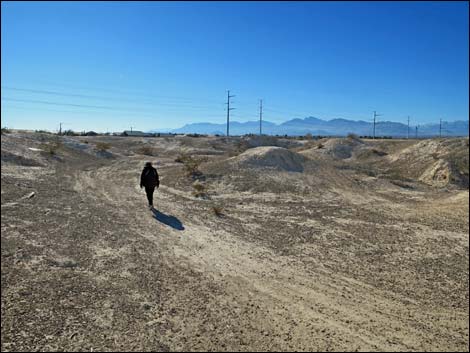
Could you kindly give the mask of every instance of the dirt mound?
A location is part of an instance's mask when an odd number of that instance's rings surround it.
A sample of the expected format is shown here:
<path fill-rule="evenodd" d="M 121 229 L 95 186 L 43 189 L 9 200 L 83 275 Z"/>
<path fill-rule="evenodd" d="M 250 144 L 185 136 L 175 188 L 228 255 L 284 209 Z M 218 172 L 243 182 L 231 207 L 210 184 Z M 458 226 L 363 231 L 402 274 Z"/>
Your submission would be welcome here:
<path fill-rule="evenodd" d="M 370 146 L 359 138 L 332 138 L 324 140 L 318 142 L 311 148 L 305 150 L 300 153 L 305 155 L 316 156 L 326 156 L 341 160 L 348 159 L 352 158 L 367 151 L 371 149 L 371 146 Z"/>
<path fill-rule="evenodd" d="M 46 162 L 44 157 L 41 155 L 42 149 L 42 141 L 39 134 L 35 134 L 15 133 L 17 132 L 6 135 L 2 135 L 1 142 L 1 160 L 2 164 L 7 163 L 12 165 L 27 166 L 45 166 Z"/>
<path fill-rule="evenodd" d="M 443 187 L 449 184 L 456 184 L 467 188 L 469 184 L 469 153 L 468 138 L 466 139 L 438 139 L 424 140 L 414 145 L 408 147 L 402 150 L 387 156 L 388 162 L 394 168 L 402 172 L 404 176 L 415 178 L 427 184 L 439 187 Z"/>
<path fill-rule="evenodd" d="M 251 148 L 238 156 L 231 158 L 231 162 L 243 167 L 254 168 L 273 168 L 275 169 L 293 172 L 303 172 L 303 163 L 307 160 L 304 156 L 281 147 L 269 146 Z"/>
<path fill-rule="evenodd" d="M 303 144 L 298 141 L 272 136 L 261 136 L 257 135 L 255 136 L 246 136 L 242 138 L 242 143 L 244 143 L 248 148 L 252 148 L 264 146 L 273 146 L 285 148 L 289 148 L 298 147 Z"/>
<path fill-rule="evenodd" d="M 63 141 L 64 145 L 72 149 L 80 152 L 84 152 L 99 158 L 104 158 L 109 159 L 115 157 L 113 153 L 106 149 L 112 146 L 106 147 L 107 143 L 98 142 L 94 144 L 84 143 L 79 140 L 72 138 L 68 137 L 64 137 L 62 141 Z M 103 145 L 104 150 L 99 148 L 100 144 Z"/>
<path fill-rule="evenodd" d="M 44 166 L 43 164 L 36 160 L 31 158 L 27 158 L 23 156 L 12 153 L 5 151 L 1 150 L 1 163 L 8 163 L 23 166 Z"/>
<path fill-rule="evenodd" d="M 448 185 L 456 171 L 454 170 L 449 162 L 442 159 L 440 159 L 423 172 L 425 173 L 420 176 L 419 180 L 425 183 L 430 185 L 443 187 Z"/>

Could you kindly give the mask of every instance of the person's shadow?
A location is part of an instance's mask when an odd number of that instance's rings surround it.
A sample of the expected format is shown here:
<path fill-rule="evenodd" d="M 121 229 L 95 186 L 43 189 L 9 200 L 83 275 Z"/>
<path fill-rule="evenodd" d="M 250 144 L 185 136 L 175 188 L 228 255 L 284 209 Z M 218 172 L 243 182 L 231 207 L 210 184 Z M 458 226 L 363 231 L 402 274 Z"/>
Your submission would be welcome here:
<path fill-rule="evenodd" d="M 152 208 L 153 217 L 160 222 L 173 228 L 177 230 L 183 230 L 185 229 L 183 225 L 179 219 L 173 216 L 170 216 L 163 213 L 154 208 L 153 210 Z"/>

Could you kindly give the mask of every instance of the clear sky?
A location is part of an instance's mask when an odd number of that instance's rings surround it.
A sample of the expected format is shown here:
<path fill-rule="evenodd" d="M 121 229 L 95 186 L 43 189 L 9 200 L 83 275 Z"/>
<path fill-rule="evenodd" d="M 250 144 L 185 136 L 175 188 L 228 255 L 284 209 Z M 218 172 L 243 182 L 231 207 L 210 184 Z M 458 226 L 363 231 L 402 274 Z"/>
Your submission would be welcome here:
<path fill-rule="evenodd" d="M 355 120 L 371 120 L 374 109 L 382 114 L 381 120 L 405 122 L 409 114 L 413 123 L 464 120 L 469 119 L 469 2 L 149 2 L 148 2 L 1 2 L 1 100 L 2 127 L 57 130 L 59 122 L 64 122 L 64 128 L 77 130 L 116 131 L 132 128 L 139 130 L 179 127 L 187 123 L 202 122 L 225 123 L 225 103 L 228 88 L 234 93 L 232 119 L 239 121 L 257 120 L 259 98 L 263 99 L 264 119 L 277 123 L 298 117 L 313 116 L 324 119 L 343 118 Z"/>

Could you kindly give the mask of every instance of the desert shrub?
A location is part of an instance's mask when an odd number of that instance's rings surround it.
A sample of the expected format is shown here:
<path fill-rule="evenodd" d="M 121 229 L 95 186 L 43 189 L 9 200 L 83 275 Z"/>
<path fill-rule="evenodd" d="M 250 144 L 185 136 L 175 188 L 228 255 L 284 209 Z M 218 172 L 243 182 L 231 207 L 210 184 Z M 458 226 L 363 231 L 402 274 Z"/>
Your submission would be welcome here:
<path fill-rule="evenodd" d="M 215 216 L 219 217 L 223 215 L 224 208 L 223 205 L 218 204 L 218 205 L 215 204 L 211 206 L 211 209 Z"/>
<path fill-rule="evenodd" d="M 317 149 L 321 149 L 324 148 L 324 144 L 322 143 L 318 143 L 317 145 Z"/>
<path fill-rule="evenodd" d="M 180 163 L 184 163 L 184 162 L 188 156 L 184 154 L 180 154 L 176 157 L 175 162 Z"/>
<path fill-rule="evenodd" d="M 185 156 L 187 157 L 183 159 L 183 166 L 185 170 L 187 176 L 193 177 L 198 176 L 202 174 L 199 169 L 200 164 L 208 160 L 204 157 L 200 158 L 196 158 L 191 156 Z"/>
<path fill-rule="evenodd" d="M 313 135 L 311 133 L 307 133 L 305 136 L 306 139 L 308 140 L 312 140 L 313 139 Z"/>
<path fill-rule="evenodd" d="M 100 142 L 96 143 L 95 147 L 98 151 L 103 152 L 104 152 L 110 149 L 111 145 L 108 143 L 103 142 Z"/>
<path fill-rule="evenodd" d="M 373 148 L 372 149 L 368 149 L 360 151 L 357 153 L 357 157 L 360 159 L 364 159 L 373 158 L 378 157 L 376 156 L 382 157 L 387 155 L 387 153 L 381 150 L 380 150 Z"/>
<path fill-rule="evenodd" d="M 54 141 L 49 141 L 51 142 L 41 144 L 39 147 L 41 149 L 46 153 L 50 155 L 56 155 L 59 149 L 63 148 L 61 147 L 63 146 L 61 141 L 60 140 L 56 140 Z"/>
<path fill-rule="evenodd" d="M 382 176 L 387 179 L 395 181 L 401 181 L 405 182 L 412 181 L 405 175 L 406 174 L 398 169 L 392 168 L 388 170 L 382 175 Z"/>
<path fill-rule="evenodd" d="M 353 133 L 348 133 L 347 136 L 347 138 L 354 140 L 360 140 L 359 136 L 357 134 Z"/>
<path fill-rule="evenodd" d="M 238 153 L 242 153 L 246 151 L 250 147 L 248 142 L 244 140 L 241 140 L 236 143 L 236 149 Z"/>
<path fill-rule="evenodd" d="M 3 134 L 7 134 L 11 133 L 11 130 L 6 127 L 2 127 L 1 130 L 1 132 L 2 136 Z"/>
<path fill-rule="evenodd" d="M 372 149 L 372 153 L 374 153 L 376 155 L 380 156 L 384 156 L 388 154 L 389 153 L 380 150 L 374 149 Z"/>
<path fill-rule="evenodd" d="M 156 153 L 155 149 L 153 147 L 149 146 L 142 146 L 136 151 L 140 154 L 151 156 L 154 156 Z"/>
<path fill-rule="evenodd" d="M 65 130 L 63 134 L 67 136 L 77 136 L 78 134 L 79 133 L 75 133 L 73 130 L 69 129 L 70 130 Z"/>
<path fill-rule="evenodd" d="M 469 174 L 469 157 L 468 150 L 466 151 L 454 151 L 447 156 L 448 159 L 452 166 L 456 169 L 462 174 L 468 176 Z"/>
<path fill-rule="evenodd" d="M 190 133 L 191 134 L 186 134 L 186 136 L 191 137 L 197 138 L 200 137 L 207 137 L 207 135 L 206 134 Z"/>
<path fill-rule="evenodd" d="M 198 181 L 194 182 L 192 185 L 193 189 L 194 187 L 193 195 L 196 197 L 203 197 L 207 196 L 206 192 L 206 188 L 205 185 Z"/>

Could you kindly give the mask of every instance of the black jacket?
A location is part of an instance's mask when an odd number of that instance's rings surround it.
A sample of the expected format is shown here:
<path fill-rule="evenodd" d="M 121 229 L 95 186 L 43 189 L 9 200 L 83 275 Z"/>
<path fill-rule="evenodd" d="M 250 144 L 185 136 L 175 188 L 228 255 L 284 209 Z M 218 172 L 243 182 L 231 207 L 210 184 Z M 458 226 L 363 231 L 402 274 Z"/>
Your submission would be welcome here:
<path fill-rule="evenodd" d="M 149 167 L 145 166 L 143 170 L 141 175 L 140 182 L 140 186 L 151 187 L 159 187 L 159 176 L 157 170 L 153 167 Z"/>

